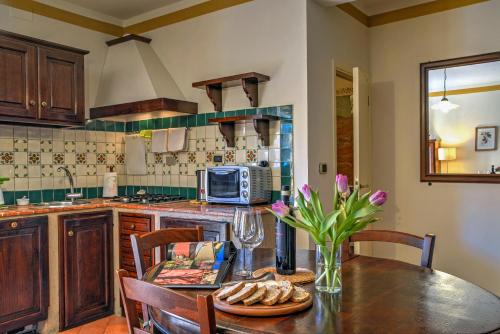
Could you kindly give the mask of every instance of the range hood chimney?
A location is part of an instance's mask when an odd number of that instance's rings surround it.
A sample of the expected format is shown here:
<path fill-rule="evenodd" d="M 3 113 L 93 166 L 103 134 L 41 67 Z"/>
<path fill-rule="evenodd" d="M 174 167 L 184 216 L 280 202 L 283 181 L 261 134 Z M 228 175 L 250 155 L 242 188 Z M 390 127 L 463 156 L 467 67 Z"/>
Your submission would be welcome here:
<path fill-rule="evenodd" d="M 196 114 L 198 108 L 196 103 L 186 101 L 184 96 L 171 76 L 149 44 L 151 39 L 136 35 L 127 35 L 107 42 L 108 51 L 102 73 L 95 105 L 97 106 L 90 109 L 90 119 L 106 119 L 120 121 L 126 121 L 175 116 L 183 114 Z"/>

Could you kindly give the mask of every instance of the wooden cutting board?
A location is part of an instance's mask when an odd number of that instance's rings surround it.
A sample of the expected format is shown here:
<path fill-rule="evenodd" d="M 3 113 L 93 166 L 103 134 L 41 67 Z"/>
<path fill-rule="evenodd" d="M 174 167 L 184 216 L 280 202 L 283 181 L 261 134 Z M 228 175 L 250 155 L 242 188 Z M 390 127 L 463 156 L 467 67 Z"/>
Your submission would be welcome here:
<path fill-rule="evenodd" d="M 224 300 L 220 300 L 214 297 L 214 307 L 218 310 L 238 315 L 247 316 L 264 317 L 286 315 L 296 313 L 306 309 L 312 305 L 313 301 L 312 295 L 304 302 L 300 303 L 288 302 L 281 304 L 276 304 L 272 306 L 269 306 L 258 303 L 250 306 L 245 306 L 243 303 L 229 304 Z M 215 291 L 213 295 L 216 296 L 222 289 Z"/>

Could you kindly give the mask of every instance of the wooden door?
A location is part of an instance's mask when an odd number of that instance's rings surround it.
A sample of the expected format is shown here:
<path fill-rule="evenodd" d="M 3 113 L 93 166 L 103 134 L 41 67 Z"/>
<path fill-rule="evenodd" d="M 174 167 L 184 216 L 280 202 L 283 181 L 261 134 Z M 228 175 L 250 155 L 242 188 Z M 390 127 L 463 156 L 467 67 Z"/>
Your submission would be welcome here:
<path fill-rule="evenodd" d="M 0 221 L 0 333 L 19 328 L 47 319 L 47 313 L 49 300 L 48 267 L 48 249 L 47 216 L 30 218 L 5 220 Z"/>
<path fill-rule="evenodd" d="M 30 44 L 0 36 L 0 116 L 10 117 L 37 118 L 37 79 L 36 64 L 37 60 L 36 53 L 36 47 Z"/>
<path fill-rule="evenodd" d="M 72 327 L 112 314 L 114 307 L 113 299 L 112 230 L 112 211 L 104 211 L 81 214 L 66 215 L 60 217 L 59 235 L 60 245 L 60 330 Z"/>
<path fill-rule="evenodd" d="M 39 80 L 40 120 L 58 121 L 68 123 L 82 123 L 84 120 L 85 109 L 84 108 L 83 65 L 84 67 L 83 55 L 73 53 L 61 50 L 40 47 L 38 52 Z"/>
<path fill-rule="evenodd" d="M 365 191 L 371 187 L 372 179 L 372 124 L 370 108 L 370 82 L 369 75 L 358 68 L 353 68 L 353 119 L 354 141 L 354 172 L 355 182 L 359 183 L 361 187 Z"/>

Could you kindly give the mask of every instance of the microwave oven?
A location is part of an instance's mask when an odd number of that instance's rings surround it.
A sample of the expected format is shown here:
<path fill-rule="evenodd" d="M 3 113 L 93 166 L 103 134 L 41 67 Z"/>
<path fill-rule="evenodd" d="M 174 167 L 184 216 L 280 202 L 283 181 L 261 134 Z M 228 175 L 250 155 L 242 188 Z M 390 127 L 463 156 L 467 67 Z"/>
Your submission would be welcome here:
<path fill-rule="evenodd" d="M 210 203 L 214 203 L 248 205 L 271 202 L 272 190 L 272 176 L 270 167 L 250 166 L 217 166 L 206 168 L 206 184 L 205 188 L 206 192 L 206 201 Z"/>

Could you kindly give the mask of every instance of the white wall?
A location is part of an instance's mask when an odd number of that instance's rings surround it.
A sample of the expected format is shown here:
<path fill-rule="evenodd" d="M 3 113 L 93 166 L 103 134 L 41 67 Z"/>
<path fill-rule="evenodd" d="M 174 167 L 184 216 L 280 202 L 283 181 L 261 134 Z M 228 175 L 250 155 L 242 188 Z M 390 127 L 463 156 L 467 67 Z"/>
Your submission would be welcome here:
<path fill-rule="evenodd" d="M 308 182 L 315 188 L 319 189 L 327 209 L 331 209 L 336 170 L 334 147 L 336 140 L 333 115 L 334 91 L 332 86 L 333 80 L 333 66 L 352 72 L 352 67 L 360 67 L 365 69 L 369 68 L 368 37 L 368 28 L 335 7 L 323 7 L 314 1 L 309 0 L 307 8 L 307 47 L 308 57 L 307 61 L 308 95 L 308 158 Z M 319 165 L 322 161 L 328 163 L 328 174 L 319 174 Z"/>
<path fill-rule="evenodd" d="M 90 51 L 85 57 L 85 103 L 87 111 L 87 117 L 89 107 L 93 106 L 97 92 L 100 76 L 107 50 L 105 41 L 116 38 L 112 36 L 66 23 L 13 8 L 4 5 L 0 5 L 0 29 L 33 37 L 57 43 Z"/>
<path fill-rule="evenodd" d="M 192 88 L 193 82 L 235 74 L 254 71 L 269 75 L 272 79 L 259 87 L 260 107 L 293 104 L 294 108 L 294 174 L 295 184 L 302 184 L 308 179 L 307 113 L 306 86 L 306 5 L 304 0 L 256 0 L 251 2 L 157 29 L 145 34 L 152 39 L 152 46 L 188 101 L 199 102 L 199 112 L 213 112 L 213 107 L 204 90 Z M 223 110 L 229 110 L 249 108 L 249 102 L 240 86 L 223 90 Z M 306 246 L 306 238 L 300 238 L 299 245 Z"/>
<path fill-rule="evenodd" d="M 383 215 L 384 220 L 378 227 L 398 230 L 416 234 L 435 233 L 437 237 L 434 267 L 470 281 L 500 295 L 500 204 L 500 187 L 496 185 L 435 183 L 431 186 L 419 181 L 419 138 L 420 134 L 419 119 L 419 64 L 424 62 L 498 51 L 500 47 L 500 1 L 490 1 L 483 3 L 418 18 L 376 27 L 370 29 L 373 112 L 374 183 L 375 187 L 389 190 L 390 198 Z M 418 261 L 418 252 L 405 247 L 375 247 L 375 255 L 386 255 L 400 259 Z"/>

